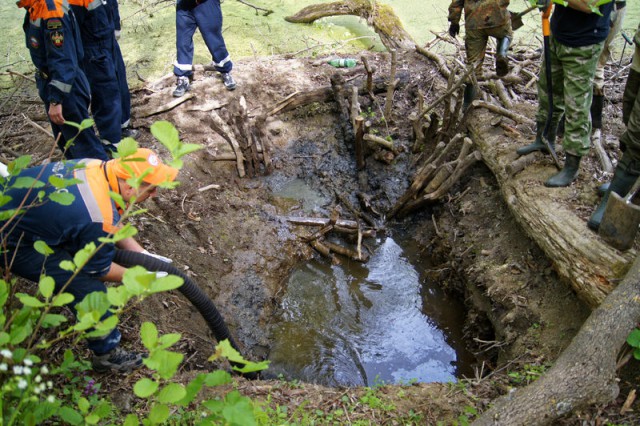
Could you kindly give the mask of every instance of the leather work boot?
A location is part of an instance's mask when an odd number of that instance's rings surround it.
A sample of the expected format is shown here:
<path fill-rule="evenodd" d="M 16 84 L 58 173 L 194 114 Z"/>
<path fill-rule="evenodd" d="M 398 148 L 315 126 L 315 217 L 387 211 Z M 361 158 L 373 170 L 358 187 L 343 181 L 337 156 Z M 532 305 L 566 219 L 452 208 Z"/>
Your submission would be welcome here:
<path fill-rule="evenodd" d="M 221 73 L 221 78 L 226 89 L 230 91 L 235 90 L 236 86 L 236 83 L 230 73 Z"/>
<path fill-rule="evenodd" d="M 587 224 L 590 229 L 597 231 L 601 223 L 611 191 L 613 191 L 620 196 L 624 197 L 632 187 L 639 175 L 630 172 L 619 165 L 616 167 L 613 178 L 609 185 L 608 189 L 604 195 L 598 206 L 592 214 Z"/>
<path fill-rule="evenodd" d="M 503 77 L 507 75 L 509 71 L 508 49 L 510 45 L 511 40 L 508 36 L 497 40 L 496 62 L 495 65 L 496 69 L 496 73 L 498 77 Z"/>
<path fill-rule="evenodd" d="M 190 90 L 190 84 L 189 77 L 187 76 L 180 76 L 178 77 L 177 78 L 177 86 L 173 93 L 174 98 L 175 97 L 182 97 L 186 92 Z"/>
<path fill-rule="evenodd" d="M 567 153 L 564 166 L 562 170 L 557 174 L 548 179 L 544 184 L 545 186 L 550 187 L 565 187 L 570 185 L 576 178 L 578 174 L 579 166 L 582 157 L 569 154 Z"/>
<path fill-rule="evenodd" d="M 544 153 L 549 153 L 547 146 L 543 140 L 543 134 L 545 123 L 538 122 L 536 129 L 536 137 L 533 143 L 530 144 L 517 149 L 516 152 L 520 156 L 528 154 L 535 151 L 540 151 Z M 556 133 L 554 129 L 550 129 L 549 142 L 552 148 L 555 146 Z"/>
<path fill-rule="evenodd" d="M 140 133 L 138 130 L 134 129 L 129 126 L 121 128 L 121 135 L 122 139 L 129 137 L 134 139 L 138 138 Z"/>
<path fill-rule="evenodd" d="M 602 116 L 604 104 L 604 95 L 595 95 L 594 93 L 590 111 L 591 113 L 592 125 L 593 129 L 602 129 Z"/>
<path fill-rule="evenodd" d="M 476 90 L 474 85 L 470 83 L 465 84 L 465 85 L 463 97 L 463 103 L 462 110 L 464 111 L 469 108 L 469 107 L 475 98 L 476 96 Z"/>

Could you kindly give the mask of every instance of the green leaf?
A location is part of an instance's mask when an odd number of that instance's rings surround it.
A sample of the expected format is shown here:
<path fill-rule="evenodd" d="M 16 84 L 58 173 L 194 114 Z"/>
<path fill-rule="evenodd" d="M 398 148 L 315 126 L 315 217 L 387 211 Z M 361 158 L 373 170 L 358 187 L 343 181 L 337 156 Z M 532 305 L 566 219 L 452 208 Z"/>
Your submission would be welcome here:
<path fill-rule="evenodd" d="M 111 305 L 117 307 L 124 307 L 128 303 L 131 298 L 131 294 L 128 291 L 125 286 L 120 285 L 116 287 L 107 287 L 107 297 Z"/>
<path fill-rule="evenodd" d="M 165 350 L 161 350 L 151 354 L 147 359 L 143 359 L 144 364 L 149 368 L 158 372 L 159 376 L 163 379 L 169 379 L 173 377 L 184 357 L 182 354 L 170 352 Z"/>
<path fill-rule="evenodd" d="M 73 425 L 80 425 L 83 421 L 83 416 L 79 413 L 71 408 L 67 406 L 61 406 L 58 414 L 62 420 Z"/>
<path fill-rule="evenodd" d="M 52 295 L 55 288 L 55 283 L 52 277 L 44 276 L 40 278 L 39 286 L 39 290 L 45 299 L 49 299 Z"/>
<path fill-rule="evenodd" d="M 140 332 L 142 342 L 146 348 L 150 350 L 155 349 L 158 343 L 158 332 L 156 327 L 153 323 L 149 322 L 144 322 L 141 327 Z"/>
<path fill-rule="evenodd" d="M 15 175 L 25 168 L 28 167 L 31 161 L 31 155 L 25 155 L 17 158 L 11 162 L 10 162 L 8 166 L 8 170 L 11 175 Z"/>
<path fill-rule="evenodd" d="M 12 183 L 12 187 L 19 189 L 36 188 L 40 188 L 44 186 L 44 183 L 32 177 L 24 176 L 20 176 L 15 179 Z"/>
<path fill-rule="evenodd" d="M 93 425 L 98 424 L 101 418 L 98 415 L 94 414 L 90 414 L 84 418 L 86 424 Z"/>
<path fill-rule="evenodd" d="M 155 274 L 147 271 L 142 266 L 136 266 L 129 268 L 125 271 L 122 282 L 130 293 L 134 295 L 141 295 L 146 293 L 150 288 L 152 283 L 155 279 Z"/>
<path fill-rule="evenodd" d="M 72 204 L 76 197 L 72 194 L 63 190 L 61 191 L 57 191 L 49 195 L 50 200 L 64 206 L 68 206 Z"/>
<path fill-rule="evenodd" d="M 0 332 L 0 346 L 3 346 L 10 342 L 10 335 L 6 332 L 2 331 L 4 332 Z"/>
<path fill-rule="evenodd" d="M 170 413 L 169 409 L 166 405 L 162 404 L 157 404 L 152 407 L 149 413 L 148 419 L 154 424 L 161 424 L 165 422 L 169 417 Z"/>
<path fill-rule="evenodd" d="M 72 294 L 68 293 L 60 293 L 54 297 L 52 301 L 52 305 L 58 307 L 67 305 L 74 301 L 75 297 Z"/>
<path fill-rule="evenodd" d="M 10 202 L 13 198 L 12 197 L 8 195 L 0 194 L 0 207 L 4 206 L 5 205 Z"/>
<path fill-rule="evenodd" d="M 36 251 L 44 256 L 47 256 L 54 253 L 54 250 L 49 247 L 44 241 L 39 240 L 34 243 L 34 248 Z"/>
<path fill-rule="evenodd" d="M 82 268 L 93 254 L 96 250 L 96 246 L 94 242 L 88 243 L 80 250 L 74 255 L 74 263 L 78 268 Z"/>
<path fill-rule="evenodd" d="M 636 328 L 631 332 L 627 338 L 627 343 L 631 346 L 635 348 L 640 348 L 640 329 Z"/>
<path fill-rule="evenodd" d="M 137 143 L 134 139 L 130 138 L 124 138 L 117 146 L 117 154 L 114 155 L 114 158 L 121 158 L 129 156 L 133 154 L 137 151 L 138 147 Z"/>
<path fill-rule="evenodd" d="M 176 128 L 170 122 L 166 121 L 156 121 L 151 125 L 150 129 L 153 136 L 172 153 L 177 149 L 180 142 L 179 134 Z"/>
<path fill-rule="evenodd" d="M 223 416 L 230 424 L 239 424 L 245 426 L 252 426 L 256 424 L 255 417 L 253 411 L 253 407 L 249 399 L 240 395 L 239 392 L 234 390 L 228 393 L 225 397 L 225 401 L 226 403 L 222 411 Z"/>
<path fill-rule="evenodd" d="M 181 336 L 181 334 L 177 333 L 173 333 L 169 334 L 166 334 L 162 336 L 158 339 L 158 347 L 162 349 L 166 349 L 168 348 L 180 340 Z"/>
<path fill-rule="evenodd" d="M 61 189 L 78 184 L 83 183 L 83 181 L 79 179 L 73 178 L 69 179 L 65 179 L 55 175 L 51 175 L 48 180 L 51 185 L 57 189 Z"/>
<path fill-rule="evenodd" d="M 150 293 L 156 293 L 168 291 L 176 289 L 183 285 L 184 279 L 180 277 L 172 275 L 156 279 L 151 285 Z"/>
<path fill-rule="evenodd" d="M 62 261 L 61 261 L 59 265 L 61 269 L 71 272 L 75 271 L 76 268 L 73 262 L 66 260 Z"/>
<path fill-rule="evenodd" d="M 147 378 L 143 378 L 138 381 L 134 386 L 133 390 L 134 390 L 135 395 L 141 398 L 147 398 L 155 393 L 159 386 L 159 383 Z"/>
<path fill-rule="evenodd" d="M 206 374 L 204 384 L 210 387 L 218 386 L 230 383 L 232 382 L 231 376 L 228 372 L 221 370 L 217 370 L 210 373 Z"/>
<path fill-rule="evenodd" d="M 124 421 L 123 426 L 139 426 L 139 421 L 138 417 L 134 414 L 129 414 L 125 419 L 125 423 Z"/>
<path fill-rule="evenodd" d="M 81 413 L 87 413 L 91 406 L 89 402 L 86 398 L 83 397 L 79 397 L 81 398 L 78 398 L 77 403 L 79 409 Z"/>
<path fill-rule="evenodd" d="M 176 383 L 170 383 L 160 391 L 157 396 L 157 400 L 162 403 L 170 404 L 175 403 L 181 400 L 186 394 L 186 390 L 183 385 Z"/>
<path fill-rule="evenodd" d="M 4 280 L 0 279 L 0 307 L 4 306 L 8 298 L 9 294 L 9 287 L 8 283 Z"/>
<path fill-rule="evenodd" d="M 56 314 L 46 314 L 43 318 L 42 327 L 47 328 L 56 327 L 67 321 L 66 317 L 62 315 Z"/>
<path fill-rule="evenodd" d="M 23 305 L 31 307 L 37 308 L 45 306 L 45 303 L 44 303 L 36 298 L 27 294 L 21 293 L 16 293 L 16 297 L 21 301 Z"/>
<path fill-rule="evenodd" d="M 201 390 L 205 380 L 205 374 L 199 374 L 186 385 L 185 391 L 185 395 L 182 400 L 174 402 L 178 405 L 185 406 L 191 403 L 195 397 L 199 392 Z"/>

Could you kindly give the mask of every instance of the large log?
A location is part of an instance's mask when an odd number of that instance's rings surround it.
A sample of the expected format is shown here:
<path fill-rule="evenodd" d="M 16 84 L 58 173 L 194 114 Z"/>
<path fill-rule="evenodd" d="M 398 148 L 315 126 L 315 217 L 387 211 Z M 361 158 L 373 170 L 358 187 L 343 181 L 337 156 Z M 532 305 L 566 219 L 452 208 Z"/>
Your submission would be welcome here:
<path fill-rule="evenodd" d="M 551 161 L 543 159 L 541 163 L 535 163 L 516 175 L 511 175 L 507 170 L 516 157 L 515 150 L 518 144 L 530 143 L 525 140 L 514 142 L 503 135 L 500 128 L 493 128 L 490 123 L 491 113 L 477 108 L 470 120 L 469 130 L 476 145 L 480 150 L 484 161 L 494 174 L 498 182 L 503 196 L 514 217 L 524 230 L 537 244 L 553 262 L 554 268 L 560 276 L 567 280 L 580 298 L 593 308 L 597 307 L 625 275 L 637 253 L 633 250 L 621 252 L 607 245 L 598 235 L 587 228 L 585 220 L 578 217 L 562 199 L 569 199 L 571 193 L 576 190 L 575 185 L 567 188 L 546 188 L 543 184 L 544 180 L 556 172 Z"/>
<path fill-rule="evenodd" d="M 330 16 L 351 15 L 359 16 L 372 26 L 374 30 L 379 36 L 383 45 L 389 50 L 393 49 L 404 50 L 414 50 L 415 44 L 410 34 L 404 28 L 401 21 L 390 6 L 369 0 L 345 0 L 336 2 L 317 4 L 311 5 L 302 9 L 294 15 L 286 17 L 285 20 L 292 23 L 312 23 L 316 20 L 321 18 Z"/>

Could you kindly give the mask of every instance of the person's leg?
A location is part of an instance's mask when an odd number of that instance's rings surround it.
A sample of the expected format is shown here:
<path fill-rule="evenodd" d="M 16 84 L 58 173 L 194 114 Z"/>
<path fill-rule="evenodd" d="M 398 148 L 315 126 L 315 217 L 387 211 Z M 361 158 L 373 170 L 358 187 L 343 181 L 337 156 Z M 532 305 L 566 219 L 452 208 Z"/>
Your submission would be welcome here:
<path fill-rule="evenodd" d="M 74 277 L 74 273 L 60 268 L 60 261 L 73 261 L 73 256 L 66 251 L 59 248 L 54 248 L 54 253 L 45 257 L 25 241 L 17 248 L 13 247 L 8 248 L 10 257 L 15 254 L 11 267 L 11 272 L 17 275 L 34 282 L 39 282 L 41 275 L 49 276 L 55 281 L 55 293 L 63 292 L 72 294 L 75 298 L 69 306 L 76 316 L 86 296 L 94 292 L 106 293 L 106 287 L 102 281 L 81 272 Z M 142 357 L 138 354 L 122 351 L 119 347 L 121 336 L 119 329 L 115 328 L 102 337 L 87 339 L 88 348 L 95 354 L 94 361 L 94 367 L 99 371 L 105 371 L 110 369 L 120 371 L 129 371 L 142 365 Z M 112 315 L 106 308 L 101 318 L 106 319 Z M 100 361 L 96 365 L 96 359 Z"/>
<path fill-rule="evenodd" d="M 476 78 L 477 78 L 483 75 L 482 67 L 488 40 L 488 36 L 485 30 L 479 29 L 468 29 L 465 33 L 465 44 L 466 60 L 467 66 L 473 67 Z M 463 111 L 467 109 L 475 98 L 477 93 L 475 86 L 470 81 L 465 84 L 463 107 Z"/>
<path fill-rule="evenodd" d="M 196 30 L 197 26 L 192 10 L 184 9 L 176 9 L 176 40 L 177 60 L 174 66 L 174 74 L 179 77 L 182 76 L 191 76 L 193 73 L 193 66 L 192 66 L 194 51 L 193 36 Z"/>
<path fill-rule="evenodd" d="M 112 55 L 114 59 L 116 73 L 119 89 L 121 109 L 121 137 L 137 137 L 137 131 L 131 129 L 131 97 L 127 80 L 126 68 L 118 42 L 114 40 Z"/>
<path fill-rule="evenodd" d="M 602 43 L 576 48 L 558 44 L 557 52 L 562 61 L 564 73 L 564 94 L 565 130 L 563 144 L 566 154 L 565 164 L 563 170 L 546 181 L 545 185 L 551 187 L 562 187 L 567 186 L 577 178 L 581 158 L 589 153 L 591 128 L 590 113 L 590 106 L 592 101 L 593 85 L 596 64 L 602 48 Z"/>
<path fill-rule="evenodd" d="M 232 70 L 233 65 L 222 34 L 223 17 L 219 0 L 206 0 L 194 9 L 193 13 L 199 29 L 206 44 L 212 56 L 213 64 L 217 71 L 224 73 L 228 73 Z"/>
<path fill-rule="evenodd" d="M 91 110 L 100 138 L 114 145 L 118 144 L 121 139 L 121 132 L 120 127 L 122 114 L 121 109 L 120 89 L 117 78 L 114 60 L 112 53 L 113 46 L 108 41 L 103 44 L 84 44 L 84 71 L 89 81 L 91 92 Z"/>
<path fill-rule="evenodd" d="M 513 38 L 513 34 L 511 26 L 511 21 L 507 20 L 505 24 L 499 27 L 493 28 L 490 35 L 496 39 L 496 60 L 495 67 L 497 76 L 502 77 L 507 75 L 509 71 L 508 49 Z"/>

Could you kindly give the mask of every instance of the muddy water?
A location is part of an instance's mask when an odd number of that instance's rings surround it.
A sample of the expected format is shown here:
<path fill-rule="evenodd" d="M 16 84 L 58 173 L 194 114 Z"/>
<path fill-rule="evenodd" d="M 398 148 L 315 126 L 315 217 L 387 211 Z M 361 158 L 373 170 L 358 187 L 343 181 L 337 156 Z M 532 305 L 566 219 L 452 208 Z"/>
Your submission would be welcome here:
<path fill-rule="evenodd" d="M 425 271 L 431 266 L 418 247 L 399 232 L 367 242 L 373 252 L 367 264 L 343 260 L 341 265 L 333 265 L 323 259 L 314 259 L 299 265 L 289 277 L 274 333 L 272 350 L 269 356 L 273 373 L 281 373 L 287 378 L 333 386 L 373 385 L 377 383 L 438 382 L 454 381 L 459 377 L 470 374 L 473 357 L 465 351 L 462 335 L 463 306 L 457 301 L 447 297 L 435 284 L 426 279 Z M 297 190 L 306 211 L 311 211 L 324 201 L 322 197 L 312 198 L 313 191 L 297 179 L 287 184 L 277 186 L 279 195 L 290 197 L 292 188 Z"/>

